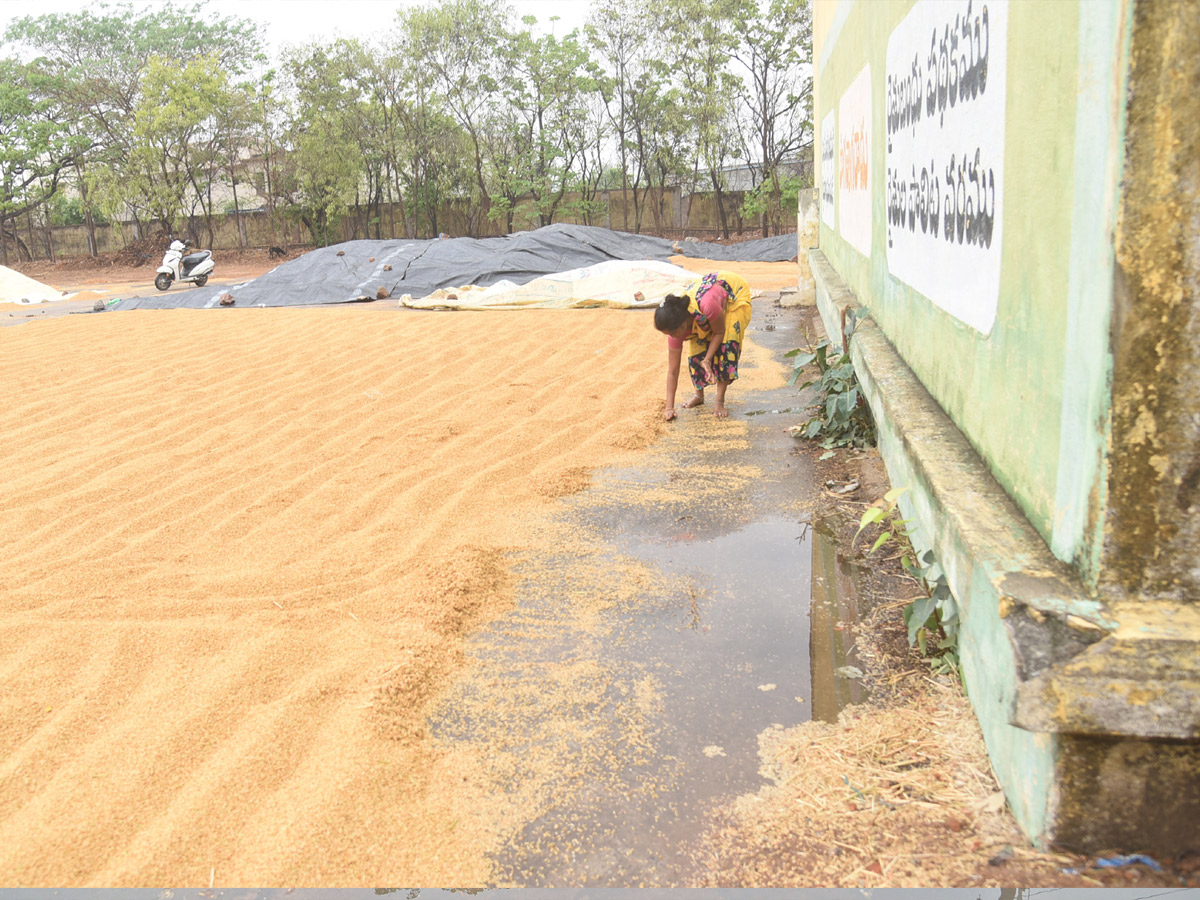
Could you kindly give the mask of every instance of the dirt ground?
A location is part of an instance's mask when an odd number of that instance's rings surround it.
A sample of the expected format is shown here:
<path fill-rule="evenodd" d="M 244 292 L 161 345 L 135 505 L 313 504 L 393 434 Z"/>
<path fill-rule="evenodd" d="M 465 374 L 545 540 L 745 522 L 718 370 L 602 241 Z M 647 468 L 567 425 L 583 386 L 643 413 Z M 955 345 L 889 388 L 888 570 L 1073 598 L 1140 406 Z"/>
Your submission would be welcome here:
<path fill-rule="evenodd" d="M 54 264 L 44 260 L 14 264 L 12 268 L 36 280 L 60 290 L 66 295 L 64 300 L 38 306 L 52 306 L 64 302 L 73 304 L 73 308 L 90 308 L 95 301 L 155 293 L 154 279 L 161 256 L 160 251 L 156 257 L 146 259 L 137 265 L 129 265 L 127 255 L 107 254 L 96 260 L 81 258 L 66 259 Z M 299 251 L 291 251 L 281 259 L 271 259 L 266 249 L 252 249 L 242 251 L 218 250 L 216 270 L 209 283 L 218 284 L 236 284 L 258 276 L 279 264 L 299 255 Z M 30 311 L 31 306 L 0 303 L 0 312 Z"/>
<path fill-rule="evenodd" d="M 611 310 L 377 314 L 383 306 L 358 304 L 341 309 L 167 310 L 60 316 L 0 330 L 0 373 L 10 400 L 0 408 L 0 463 L 6 475 L 0 508 L 0 871 L 6 884 L 45 887 L 405 884 L 475 886 L 495 885 L 491 856 L 536 810 L 534 787 L 497 784 L 472 752 L 446 748 L 431 736 L 426 714 L 467 671 L 466 637 L 513 604 L 512 559 L 570 539 L 551 516 L 561 498 L 584 489 L 597 469 L 636 461 L 661 439 L 662 345 L 644 313 Z M 977 728 L 958 684 L 937 678 L 906 648 L 899 616 L 905 591 L 895 564 L 858 561 L 876 580 L 873 620 L 863 646 L 874 699 L 831 725 L 816 723 L 759 736 L 769 788 L 731 801 L 697 850 L 708 887 L 1198 884 L 1190 860 L 1161 875 L 1144 869 L 1098 870 L 1078 856 L 1037 853 L 1020 837 L 997 792 Z M 853 499 L 818 491 L 813 511 L 836 522 L 846 542 L 863 504 L 887 489 L 878 457 L 868 452 L 819 461 L 819 451 L 800 447 L 824 480 L 863 484 Z M 92 302 L 150 284 L 153 268 L 60 266 L 20 271 Z M 794 284 L 794 264 L 724 264 L 766 291 Z M 264 254 L 222 258 L 219 277 L 240 282 L 277 264 Z M 759 385 L 778 387 L 787 372 L 746 347 Z M 578 692 L 587 684 L 585 672 L 552 675 Z"/>

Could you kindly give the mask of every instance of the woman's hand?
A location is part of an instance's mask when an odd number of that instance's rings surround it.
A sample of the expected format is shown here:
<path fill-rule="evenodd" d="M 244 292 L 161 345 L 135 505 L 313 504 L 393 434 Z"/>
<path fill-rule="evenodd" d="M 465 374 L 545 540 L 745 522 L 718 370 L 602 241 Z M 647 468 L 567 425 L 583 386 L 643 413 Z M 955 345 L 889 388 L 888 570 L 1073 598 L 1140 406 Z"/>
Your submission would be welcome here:
<path fill-rule="evenodd" d="M 701 366 L 705 379 L 705 384 L 714 384 L 717 380 L 713 369 L 713 365 L 711 360 L 707 358 L 701 361 Z"/>
<path fill-rule="evenodd" d="M 671 421 L 677 418 L 676 408 L 673 405 L 664 409 L 663 415 L 664 421 Z"/>

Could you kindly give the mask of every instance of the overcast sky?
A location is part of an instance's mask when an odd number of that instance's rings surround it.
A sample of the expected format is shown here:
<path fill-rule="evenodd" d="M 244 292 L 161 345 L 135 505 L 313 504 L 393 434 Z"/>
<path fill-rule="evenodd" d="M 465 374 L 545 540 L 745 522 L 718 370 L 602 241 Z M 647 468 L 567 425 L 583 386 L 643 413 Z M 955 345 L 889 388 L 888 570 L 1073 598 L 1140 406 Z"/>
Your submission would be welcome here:
<path fill-rule="evenodd" d="M 274 57 L 285 44 L 304 43 L 314 39 L 325 41 L 336 36 L 372 39 L 390 30 L 395 21 L 396 10 L 402 6 L 427 5 L 413 0 L 209 0 L 205 7 L 219 16 L 235 16 L 260 22 L 264 25 L 269 49 Z M 549 28 L 552 15 L 561 20 L 553 25 L 554 34 L 562 35 L 585 23 L 590 0 L 510 0 L 519 18 L 532 13 L 540 25 Z M 98 4 L 92 0 L 0 0 L 0 34 L 12 19 L 27 15 L 95 9 Z M 165 5 L 160 0 L 136 0 L 133 4 L 136 8 Z M 173 5 L 194 12 L 198 4 L 180 0 Z"/>

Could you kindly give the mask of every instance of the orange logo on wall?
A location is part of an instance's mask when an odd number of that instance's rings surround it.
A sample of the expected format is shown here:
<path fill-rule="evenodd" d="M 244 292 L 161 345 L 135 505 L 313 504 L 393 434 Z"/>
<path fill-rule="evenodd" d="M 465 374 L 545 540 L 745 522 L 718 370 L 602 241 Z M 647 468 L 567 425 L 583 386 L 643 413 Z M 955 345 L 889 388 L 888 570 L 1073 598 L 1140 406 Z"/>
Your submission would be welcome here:
<path fill-rule="evenodd" d="M 868 155 L 869 151 L 865 120 L 860 119 L 854 126 L 848 136 L 842 141 L 840 149 L 841 164 L 840 173 L 840 186 L 845 189 L 860 190 L 868 190 Z"/>

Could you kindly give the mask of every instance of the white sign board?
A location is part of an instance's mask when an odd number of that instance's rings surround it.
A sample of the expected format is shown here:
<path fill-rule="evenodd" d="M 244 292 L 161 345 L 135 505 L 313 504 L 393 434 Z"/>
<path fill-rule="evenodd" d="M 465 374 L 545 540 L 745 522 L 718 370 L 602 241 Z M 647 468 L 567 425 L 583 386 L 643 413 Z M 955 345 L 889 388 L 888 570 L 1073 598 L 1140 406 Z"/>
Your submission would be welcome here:
<path fill-rule="evenodd" d="M 822 221 L 831 229 L 835 227 L 835 199 L 834 195 L 836 172 L 836 148 L 835 113 L 831 109 L 822 121 L 821 132 L 821 189 L 820 200 Z"/>
<path fill-rule="evenodd" d="M 872 218 L 871 177 L 871 90 L 870 67 L 866 66 L 842 96 L 837 113 L 838 117 L 837 167 L 838 171 L 838 220 L 840 233 L 847 242 L 868 257 L 871 253 Z"/>
<path fill-rule="evenodd" d="M 886 176 L 887 264 L 891 274 L 961 321 L 987 335 L 994 323 L 999 294 L 1002 227 L 1008 6 L 1006 0 L 927 0 L 917 3 L 890 35 L 886 55 Z"/>

